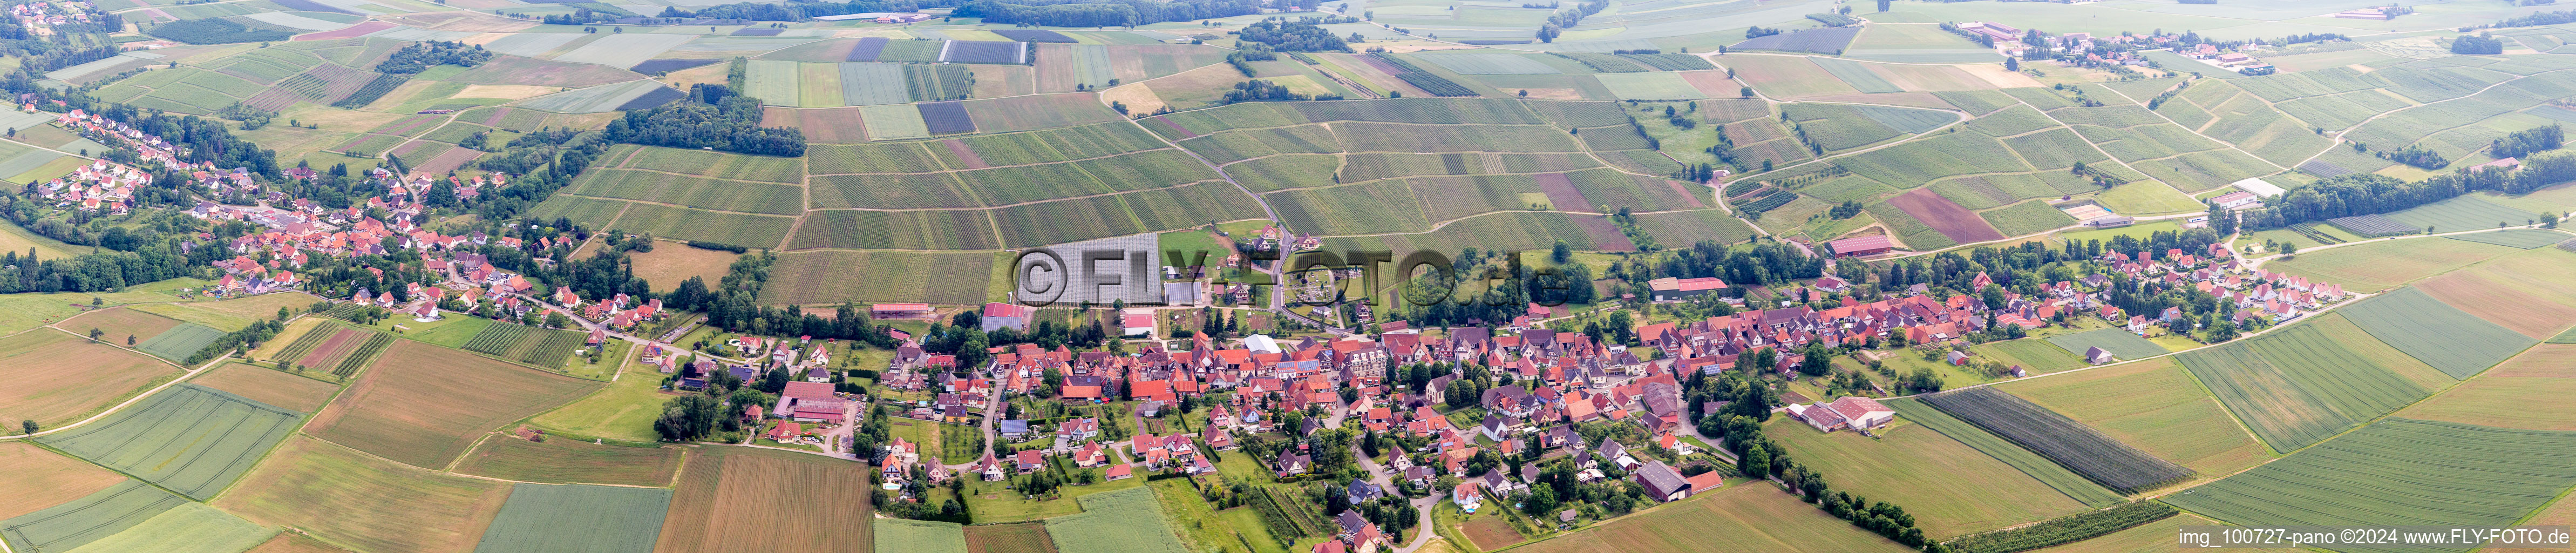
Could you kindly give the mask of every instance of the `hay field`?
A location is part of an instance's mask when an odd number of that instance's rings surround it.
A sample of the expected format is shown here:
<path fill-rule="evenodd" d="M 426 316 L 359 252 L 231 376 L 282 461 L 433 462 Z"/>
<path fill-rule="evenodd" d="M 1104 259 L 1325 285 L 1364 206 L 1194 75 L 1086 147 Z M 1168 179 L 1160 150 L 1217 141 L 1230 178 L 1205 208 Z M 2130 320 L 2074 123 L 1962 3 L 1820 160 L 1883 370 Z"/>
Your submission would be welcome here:
<path fill-rule="evenodd" d="M 674 242 L 661 242 L 650 252 L 628 252 L 635 275 L 646 279 L 655 293 L 667 293 L 691 277 L 700 278 L 710 286 L 715 286 L 727 272 L 730 265 L 739 255 L 732 252 L 697 248 Z"/>
<path fill-rule="evenodd" d="M 1928 536 L 1940 538 L 2062 516 L 2087 509 L 2085 505 L 1993 457 L 1927 428 L 1898 429 L 1877 440 L 1851 432 L 1821 433 L 1784 417 L 1766 423 L 1765 433 L 1789 451 L 1793 458 L 1828 476 L 1836 489 L 1905 506 Z"/>
<path fill-rule="evenodd" d="M 2501 255 L 2523 250 L 2506 246 L 2449 240 L 2421 239 L 2396 239 L 2303 253 L 2268 264 L 2267 269 L 2337 284 L 2352 292 L 2374 293 Z"/>
<path fill-rule="evenodd" d="M 2512 429 L 2393 418 L 2249 471 L 2163 499 L 2167 502 L 2218 520 L 2239 525 L 2323 525 L 2436 524 L 2480 527 L 2510 525 L 2543 506 L 2576 482 L 2576 466 L 2562 461 L 2576 452 L 2576 433 Z"/>
<path fill-rule="evenodd" d="M 456 465 L 455 472 L 521 481 L 565 484 L 584 483 L 644 486 L 668 486 L 681 466 L 682 450 L 665 447 L 638 447 L 598 444 L 572 437 L 551 438 L 544 442 L 534 442 L 504 434 L 486 439 Z"/>
<path fill-rule="evenodd" d="M 2189 375 L 2172 359 L 2155 359 L 2062 375 L 1997 384 L 1996 388 L 2072 418 L 2153 455 L 2205 474 L 2227 474 L 2269 458 L 2263 446 L 2228 415 L 2223 406 L 2193 383 Z"/>
<path fill-rule="evenodd" d="M 81 314 L 59 323 L 54 326 L 74 332 L 85 334 L 92 328 L 104 331 L 103 340 L 120 341 L 130 336 L 138 342 L 152 338 L 179 325 L 179 321 L 127 307 L 121 306 Z"/>
<path fill-rule="evenodd" d="M 159 382 L 181 374 L 176 367 L 144 355 L 90 342 L 85 338 L 50 329 L 38 329 L 0 338 L 0 420 L 32 419 L 47 428 L 76 421 Z"/>
<path fill-rule="evenodd" d="M 274 369 L 240 363 L 228 363 L 190 380 L 189 383 L 235 394 L 251 400 L 282 408 L 308 413 L 319 408 L 340 390 L 336 385 Z"/>
<path fill-rule="evenodd" d="M 8 466 L 10 470 L 0 472 L 0 519 L 12 518 L 78 499 L 125 480 L 124 476 L 71 457 L 45 450 L 25 441 L 0 442 L 0 466 Z"/>
<path fill-rule="evenodd" d="M 302 413 L 255 402 L 232 394 L 192 384 L 181 384 L 165 390 L 101 420 L 64 432 L 37 438 L 38 442 L 200 500 L 211 499 L 246 472 L 300 421 Z"/>
<path fill-rule="evenodd" d="M 408 340 L 400 340 L 340 398 L 314 418 L 306 432 L 394 460 L 422 467 L 443 467 L 467 449 L 475 439 L 504 424 L 552 408 L 596 389 L 594 382 L 539 371 Z"/>
<path fill-rule="evenodd" d="M 243 479 L 239 492 L 219 497 L 214 506 L 263 524 L 289 526 L 366 551 L 407 551 L 457 553 L 470 552 L 508 496 L 508 487 L 498 482 L 450 476 L 365 455 L 343 446 L 304 436 L 291 437 L 268 461 Z"/>
<path fill-rule="evenodd" d="M 1640 514 L 1521 546 L 1516 551 L 1559 553 L 1617 551 L 1639 553 L 1672 553 L 1706 551 L 1713 544 L 1725 544 L 1728 549 L 1746 551 L 1794 551 L 1835 552 L 1908 551 L 1903 546 L 1842 521 L 1767 484 L 1732 480 L 1722 489 L 1699 493 L 1682 501 L 1646 510 Z"/>
<path fill-rule="evenodd" d="M 655 550 L 664 553 L 704 553 L 746 551 L 777 553 L 840 553 L 871 550 L 873 541 L 867 465 L 804 453 L 709 445 L 689 460 L 676 489 Z"/>
<path fill-rule="evenodd" d="M 651 553 L 673 493 L 669 489 L 574 485 L 520 484 L 514 485 L 505 504 L 487 528 L 475 550 L 479 553 L 534 552 Z"/>
<path fill-rule="evenodd" d="M 2576 404 L 2562 401 L 2534 401 L 2534 398 L 2564 398 L 2576 393 L 2576 345 L 2545 344 L 2533 348 L 2495 368 L 2487 374 L 2471 379 L 2400 412 L 2398 416 L 2412 419 L 2446 421 L 2509 428 L 2576 431 Z"/>
<path fill-rule="evenodd" d="M 595 393 L 550 412 L 531 418 L 531 424 L 548 429 L 557 429 L 582 436 L 589 436 L 638 442 L 650 442 L 659 439 L 652 427 L 652 420 L 662 412 L 662 405 L 674 396 L 658 391 L 661 375 L 643 365 L 628 363 L 620 368 L 635 374 L 621 378 Z"/>

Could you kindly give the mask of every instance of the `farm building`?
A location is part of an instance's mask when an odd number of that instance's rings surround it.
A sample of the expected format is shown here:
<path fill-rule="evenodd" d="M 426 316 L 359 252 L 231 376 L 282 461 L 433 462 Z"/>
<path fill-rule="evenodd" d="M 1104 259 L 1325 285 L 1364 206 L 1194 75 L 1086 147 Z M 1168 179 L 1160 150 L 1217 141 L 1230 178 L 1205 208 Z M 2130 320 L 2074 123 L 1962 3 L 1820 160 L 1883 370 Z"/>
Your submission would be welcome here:
<path fill-rule="evenodd" d="M 2252 193 L 2239 191 L 2221 195 L 2211 199 L 2222 208 L 2231 210 L 2260 208 L 2262 205 L 2259 197 Z"/>
<path fill-rule="evenodd" d="M 1894 249 L 1893 241 L 1885 235 L 1842 239 L 1828 242 L 1827 246 L 1836 256 L 1864 256 L 1887 252 Z"/>
<path fill-rule="evenodd" d="M 1651 280 L 1649 284 L 1652 301 L 1660 302 L 1669 301 L 1678 301 L 1724 289 L 1728 286 L 1720 279 L 1712 277 L 1681 279 L 1668 277 Z"/>
<path fill-rule="evenodd" d="M 2087 349 L 2084 356 L 2088 363 L 2097 365 L 2104 364 L 2116 361 L 2116 356 L 2109 351 L 2101 347 L 2095 346 Z"/>
<path fill-rule="evenodd" d="M 995 302 L 986 304 L 983 310 L 980 324 L 982 331 L 989 332 L 1006 327 L 1024 331 L 1029 328 L 1031 309 L 1027 306 L 1005 303 Z"/>
<path fill-rule="evenodd" d="M 847 402 L 835 396 L 832 385 L 812 382 L 788 382 L 782 392 L 780 402 L 774 411 L 797 421 L 838 423 L 845 420 Z"/>
<path fill-rule="evenodd" d="M 2249 178 L 2231 183 L 2232 186 L 2260 197 L 2271 197 L 2283 194 L 2285 190 L 2278 186 L 2258 178 Z"/>
<path fill-rule="evenodd" d="M 1895 411 L 1869 398 L 1846 396 L 1830 402 L 1819 402 L 1813 405 L 1790 404 L 1788 410 L 1792 418 L 1805 422 L 1820 431 L 1829 432 L 1845 428 L 1862 429 L 1874 428 L 1892 421 Z"/>
<path fill-rule="evenodd" d="M 2126 216 L 2107 216 L 2084 220 L 2080 223 L 2086 227 L 2098 228 L 2111 228 L 2128 226 L 2134 223 L 2134 218 Z"/>
<path fill-rule="evenodd" d="M 1629 475 L 1646 490 L 1648 496 L 1660 502 L 1677 501 L 1688 497 L 1693 492 L 1692 483 L 1677 471 L 1658 460 L 1650 460 Z"/>

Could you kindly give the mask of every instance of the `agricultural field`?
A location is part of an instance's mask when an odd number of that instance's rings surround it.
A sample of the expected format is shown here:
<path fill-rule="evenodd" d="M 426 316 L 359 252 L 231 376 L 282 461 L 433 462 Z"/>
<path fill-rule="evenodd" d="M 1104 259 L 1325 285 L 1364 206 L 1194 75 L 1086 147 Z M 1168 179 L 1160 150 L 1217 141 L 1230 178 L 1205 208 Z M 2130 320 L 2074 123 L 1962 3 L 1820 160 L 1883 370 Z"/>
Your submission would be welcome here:
<path fill-rule="evenodd" d="M 2018 445 L 2006 438 L 1932 406 L 1919 398 L 1894 398 L 1884 403 L 1897 411 L 1900 417 L 1973 448 L 2089 507 L 2103 507 L 2121 502 L 2120 494 L 2026 447 Z"/>
<path fill-rule="evenodd" d="M 574 351 L 583 347 L 587 336 L 579 332 L 532 327 L 510 323 L 496 323 L 486 327 L 460 348 L 552 370 L 563 365 Z"/>
<path fill-rule="evenodd" d="M 417 342 L 400 340 L 337 400 L 315 417 L 306 432 L 390 459 L 422 467 L 443 467 L 467 450 L 475 440 L 507 423 L 560 405 L 598 388 L 594 383 L 457 353 Z"/>
<path fill-rule="evenodd" d="M 0 474 L 0 499 L 0 520 L 5 520 L 73 501 L 128 480 L 124 476 L 78 459 L 46 450 L 26 441 L 0 442 L 0 460 L 14 469 Z"/>
<path fill-rule="evenodd" d="M 680 467 L 683 451 L 668 447 L 597 444 L 577 438 L 550 438 L 540 442 L 522 439 L 508 433 L 500 433 L 485 439 L 457 463 L 454 472 L 519 481 L 566 484 L 585 483 L 638 486 L 669 486 Z"/>
<path fill-rule="evenodd" d="M 2410 287 L 2367 299 L 2339 311 L 2343 316 L 2378 339 L 2455 378 L 2465 379 L 2531 346 L 2538 338 L 2528 337 L 2455 308 L 2415 288 Z"/>
<path fill-rule="evenodd" d="M 103 331 L 102 338 L 113 341 L 121 339 L 148 340 L 182 324 L 178 321 L 126 307 L 113 307 L 106 309 L 88 312 L 55 324 L 56 327 L 78 333 L 85 333 L 92 329 Z"/>
<path fill-rule="evenodd" d="M 2554 247 L 2545 247 L 2505 255 L 2421 282 L 2414 287 L 2452 306 L 2535 339 L 2548 339 L 2576 324 L 2576 275 L 2562 269 L 2576 262 L 2576 252 Z"/>
<path fill-rule="evenodd" d="M 127 480 L 70 501 L 0 522 L 0 540 L 5 540 L 11 548 L 33 551 L 68 551 L 88 544 L 105 540 L 139 527 L 157 516 L 181 505 L 192 504 L 185 499 L 139 481 Z"/>
<path fill-rule="evenodd" d="M 2111 352 L 2120 360 L 2136 360 L 2170 353 L 2165 348 L 2125 330 L 2116 328 L 2108 328 L 2046 338 L 2050 343 L 2079 356 L 2093 347 L 2100 347 Z"/>
<path fill-rule="evenodd" d="M 2413 402 L 2454 381 L 2449 376 L 2385 344 L 2337 314 L 2321 315 L 2253 338 L 2178 355 L 2180 362 L 2247 426 L 2275 451 L 2293 451 Z"/>
<path fill-rule="evenodd" d="M 0 418 L 37 421 L 45 429 L 83 419 L 123 399 L 180 374 L 180 369 L 158 359 L 86 340 L 69 332 L 46 329 L 38 329 L 0 338 L 0 407 Z"/>
<path fill-rule="evenodd" d="M 2350 292 L 2374 293 L 2519 250 L 2508 246 L 2448 240 L 2399 239 L 2377 241 L 2300 254 L 2268 264 L 2267 269 L 2340 285 Z"/>
<path fill-rule="evenodd" d="M 963 526 L 953 523 L 879 518 L 874 521 L 875 546 L 891 551 L 917 551 L 925 553 L 967 553 L 969 549 L 969 540 Z"/>
<path fill-rule="evenodd" d="M 659 440 L 651 425 L 671 396 L 659 390 L 661 376 L 645 365 L 629 362 L 620 367 L 628 373 L 592 394 L 530 419 L 532 425 L 549 433 L 567 434 L 577 440 L 588 437 L 646 443 Z"/>
<path fill-rule="evenodd" d="M 2576 466 L 2556 461 L 2576 452 L 2576 433 L 2498 428 L 2464 424 L 2391 418 L 2255 469 L 2164 498 L 2168 502 L 2219 521 L 2243 525 L 2361 525 L 2398 523 L 2484 525 L 2512 524 L 2545 505 L 2576 483 Z"/>
<path fill-rule="evenodd" d="M 1835 489 L 1907 506 L 1928 536 L 1944 537 L 2051 518 L 2087 509 L 2085 505 L 1981 451 L 1929 429 L 1900 429 L 1876 439 L 1849 432 L 1821 433 L 1800 423 L 1779 418 L 1765 424 L 1765 432 L 1801 462 L 1830 477 Z"/>
<path fill-rule="evenodd" d="M 319 408 L 338 392 L 339 387 L 333 384 L 271 368 L 240 363 L 228 363 L 191 379 L 188 383 L 234 394 L 256 402 L 299 412 L 311 412 Z"/>
<path fill-rule="evenodd" d="M 151 396 L 104 419 L 64 432 L 38 438 L 38 442 L 199 500 L 211 499 L 247 472 L 302 420 L 302 413 L 256 402 L 230 393 L 192 384 L 180 384 Z"/>
<path fill-rule="evenodd" d="M 1924 396 L 1921 401 L 2022 446 L 2107 487 L 2123 493 L 2136 493 L 2187 479 L 2193 472 L 2158 458 L 2033 403 L 1992 388 L 1973 388 Z"/>
<path fill-rule="evenodd" d="M 1054 517 L 1046 520 L 1047 531 L 1058 551 L 1065 553 L 1183 553 L 1187 550 L 1175 535 L 1152 490 L 1138 488 L 1084 496 L 1080 500 L 1083 510 L 1082 514 Z"/>
<path fill-rule="evenodd" d="M 371 456 L 328 441 L 300 435 L 288 439 L 267 461 L 243 479 L 237 491 L 220 497 L 213 505 L 261 524 L 294 527 L 330 541 L 370 551 L 428 551 L 458 553 L 472 551 L 510 492 L 506 483 L 448 475 Z"/>
<path fill-rule="evenodd" d="M 2576 430 L 2576 411 L 2563 402 L 2531 401 L 2534 397 L 2558 397 L 2576 390 L 2576 345 L 2543 344 L 2499 365 L 2487 374 L 2469 380 L 2398 413 L 2400 417 L 2422 420 L 2445 421 L 2498 427 L 2540 430 Z"/>
<path fill-rule="evenodd" d="M 670 500 L 671 507 L 661 526 L 655 552 L 684 553 L 752 550 L 785 553 L 832 553 L 871 549 L 873 539 L 868 477 L 855 462 L 804 453 L 732 447 L 716 447 L 699 450 L 688 460 Z M 749 519 L 764 520 L 764 524 L 740 524 Z"/>
<path fill-rule="evenodd" d="M 500 511 L 490 523 L 476 548 L 475 552 L 558 551 L 597 553 L 651 553 L 673 495 L 670 489 L 515 483 Z"/>
<path fill-rule="evenodd" d="M 1704 550 L 1711 543 L 1732 544 L 1752 550 L 1775 551 L 1838 551 L 1845 552 L 1906 551 L 1903 546 L 1849 524 L 1770 486 L 1731 480 L 1725 488 L 1695 493 L 1691 498 L 1621 519 L 1521 546 L 1513 550 L 1546 553 L 1621 551 L 1644 553 L 1672 553 Z"/>
<path fill-rule="evenodd" d="M 2093 369 L 2076 373 L 1999 384 L 1995 387 L 2085 424 L 2114 439 L 2203 474 L 2227 474 L 2268 458 L 2262 445 L 2231 418 L 2223 406 L 2199 388 L 2180 365 L 2168 357 Z"/>

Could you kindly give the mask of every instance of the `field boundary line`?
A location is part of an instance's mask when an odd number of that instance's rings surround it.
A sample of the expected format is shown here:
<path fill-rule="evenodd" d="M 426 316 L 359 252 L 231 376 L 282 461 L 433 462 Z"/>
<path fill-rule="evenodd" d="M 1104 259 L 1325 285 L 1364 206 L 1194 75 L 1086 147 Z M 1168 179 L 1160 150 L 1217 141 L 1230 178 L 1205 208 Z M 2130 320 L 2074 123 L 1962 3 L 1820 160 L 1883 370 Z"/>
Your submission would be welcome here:
<path fill-rule="evenodd" d="M 1145 149 L 1084 158 L 1005 165 L 990 165 L 979 168 L 964 168 L 922 172 L 859 172 L 822 174 L 808 173 L 808 182 L 812 176 L 873 175 L 918 175 L 1005 168 L 1074 163 L 1104 159 L 1134 154 L 1180 148 L 1168 145 L 1163 147 Z M 754 182 L 766 184 L 784 184 L 759 181 L 742 181 L 738 179 L 721 179 L 742 182 Z M 997 136 L 1015 133 L 1002 133 L 995 135 L 970 135 L 973 136 Z M 916 143 L 925 145 L 935 140 L 924 140 Z M 1040 145 L 1053 149 L 1052 145 L 1042 143 Z M 654 171 L 639 169 L 623 169 L 638 171 Z M 671 174 L 688 175 L 682 173 Z M 810 161 L 808 165 L 810 172 Z M 945 167 L 945 163 L 940 164 Z"/>
<path fill-rule="evenodd" d="M 739 179 L 706 175 L 701 175 L 653 169 L 645 169 L 621 167 L 607 167 L 599 169 L 648 173 L 655 173 L 722 181 L 780 186 L 802 186 L 800 178 L 800 183 L 788 183 Z"/>
<path fill-rule="evenodd" d="M 650 204 L 668 207 L 720 213 L 772 217 L 786 217 L 790 218 L 801 217 L 801 215 L 788 215 L 769 213 L 759 213 L 712 209 L 658 201 L 588 195 L 565 191 L 561 195 L 585 198 L 628 202 L 632 204 Z M 616 220 L 612 219 L 611 228 Z M 620 217 L 625 213 L 621 210 Z"/>
<path fill-rule="evenodd" d="M 472 479 L 516 484 L 567 485 L 563 484 L 517 480 L 463 473 L 449 470 L 428 468 L 390 459 L 318 436 L 306 433 L 299 429 L 295 434 L 377 460 L 437 474 Z M 670 489 L 664 487 L 642 486 L 627 484 L 607 484 L 582 482 L 577 484 L 600 486 L 651 489 Z"/>

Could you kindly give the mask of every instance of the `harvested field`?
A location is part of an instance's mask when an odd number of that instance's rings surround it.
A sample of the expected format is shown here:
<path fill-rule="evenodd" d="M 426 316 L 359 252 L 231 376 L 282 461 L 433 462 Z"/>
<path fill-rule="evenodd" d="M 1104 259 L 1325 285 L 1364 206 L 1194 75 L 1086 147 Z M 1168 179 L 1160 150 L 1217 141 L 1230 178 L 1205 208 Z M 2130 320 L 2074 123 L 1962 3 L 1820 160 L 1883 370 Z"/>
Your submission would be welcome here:
<path fill-rule="evenodd" d="M 122 475 L 73 458 L 45 450 L 26 441 L 0 442 L 0 466 L 10 467 L 9 471 L 0 471 L 0 521 L 76 500 L 126 480 Z"/>
<path fill-rule="evenodd" d="M 66 332 L 38 329 L 0 338 L 0 420 L 34 420 L 46 428 L 77 421 L 180 372 L 176 367 L 150 357 L 96 343 Z"/>
<path fill-rule="evenodd" d="M 277 407 L 308 413 L 323 406 L 339 389 L 336 385 L 274 369 L 239 363 L 228 363 L 193 379 L 189 383 L 230 393 L 255 401 Z"/>
<path fill-rule="evenodd" d="M 1939 195 L 1928 188 L 1921 188 L 1887 199 L 1888 203 L 1904 211 L 1953 241 L 1967 243 L 2001 240 L 2005 236 L 1978 215 Z"/>
<path fill-rule="evenodd" d="M 2343 316 L 2382 341 L 2455 378 L 2466 378 L 2520 352 L 2540 339 L 2487 321 L 2453 307 L 2417 289 L 2411 287 L 2368 299 L 2341 310 Z M 2565 324 L 2564 320 L 2542 322 L 2552 327 Z"/>
<path fill-rule="evenodd" d="M 2267 269 L 2337 284 L 2352 292 L 2373 293 L 2501 255 L 2522 250 L 2505 246 L 2447 240 L 2402 239 L 2379 241 L 2300 254 L 2268 264 Z"/>
<path fill-rule="evenodd" d="M 581 483 L 644 486 L 667 486 L 680 468 L 683 450 L 670 447 L 639 447 L 597 444 L 575 438 L 552 438 L 542 442 L 534 442 L 505 433 L 489 437 L 458 463 L 454 472 L 521 481 L 564 484 Z"/>
<path fill-rule="evenodd" d="M 519 484 L 513 486 L 504 505 L 485 531 L 475 551 L 495 553 L 520 552 L 651 553 L 669 507 L 673 491 L 667 489 L 574 485 Z"/>
<path fill-rule="evenodd" d="M 1022 523 L 968 526 L 964 528 L 964 537 L 967 553 L 1052 553 L 1056 551 L 1053 543 L 1047 534 L 1043 522 L 1028 522 Z"/>
<path fill-rule="evenodd" d="M 1899 429 L 1877 440 L 1850 432 L 1823 433 L 1783 417 L 1765 424 L 1765 432 L 1801 462 L 1832 478 L 1834 488 L 1907 507 L 1927 535 L 1938 538 L 2052 518 L 2084 510 L 2086 506 L 2034 478 L 1982 452 L 1926 428 Z"/>
<path fill-rule="evenodd" d="M 804 453 L 712 445 L 694 451 L 676 488 L 655 550 L 664 553 L 706 553 L 738 551 L 836 553 L 873 549 L 872 512 L 868 498 L 869 486 L 865 464 Z M 765 520 L 764 524 L 740 524 L 749 517 Z M 765 514 L 798 513 L 789 517 L 769 517 Z"/>
<path fill-rule="evenodd" d="M 176 320 L 124 307 L 114 307 L 82 314 L 53 325 L 58 328 L 85 334 L 92 329 L 103 331 L 102 340 L 119 341 L 129 336 L 138 341 L 153 338 L 181 324 Z"/>
<path fill-rule="evenodd" d="M 1471 543 L 1479 549 L 1492 550 L 1510 546 L 1528 540 L 1498 515 L 1477 518 L 1455 527 Z"/>
<path fill-rule="evenodd" d="M 2391 418 L 2289 457 L 2184 493 L 2167 496 L 2165 501 L 2230 524 L 2360 526 L 2401 521 L 2481 527 L 2512 524 L 2551 501 L 2576 481 L 2576 466 L 2562 461 L 2576 452 L 2576 433 L 2512 429 Z"/>
<path fill-rule="evenodd" d="M 692 277 L 700 278 L 707 283 L 717 283 L 726 273 L 729 266 L 740 255 L 727 251 L 690 247 L 683 244 L 666 242 L 658 245 L 650 252 L 631 252 L 627 254 L 635 275 L 646 279 L 655 293 L 665 293 L 676 288 L 681 283 Z"/>
<path fill-rule="evenodd" d="M 264 464 L 245 478 L 240 492 L 224 495 L 215 506 L 262 524 L 294 526 L 312 534 L 365 551 L 407 551 L 457 553 L 471 552 L 494 516 L 502 507 L 510 489 L 504 483 L 453 476 L 372 457 L 328 441 L 299 436 L 291 438 Z"/>
<path fill-rule="evenodd" d="M 463 355 L 418 342 L 400 339 L 363 378 L 314 419 L 307 432 L 397 461 L 425 467 L 444 467 L 482 435 L 506 423 L 561 405 L 595 389 L 596 383 L 530 370 L 495 360 Z"/>
<path fill-rule="evenodd" d="M 64 432 L 38 438 L 38 442 L 200 500 L 210 499 L 251 469 L 270 448 L 293 430 L 303 413 L 256 402 L 233 394 L 193 384 L 181 384 L 165 390 L 101 420 Z"/>
<path fill-rule="evenodd" d="M 2192 472 L 2156 457 L 2023 399 L 1991 388 L 1974 388 L 1923 396 L 1922 401 L 2008 440 L 2118 492 L 2133 494 L 2190 478 Z"/>
<path fill-rule="evenodd" d="M 1770 486 L 1731 479 L 1723 489 L 1696 493 L 1686 500 L 1643 511 L 1639 514 L 1525 545 L 1513 550 L 1534 553 L 1588 553 L 1612 551 L 1638 553 L 1677 553 L 1706 551 L 1719 542 L 1745 551 L 1820 552 L 1899 552 L 1911 549 L 1852 525 Z"/>
<path fill-rule="evenodd" d="M 2117 440 L 2205 474 L 2227 474 L 2268 458 L 2262 445 L 2230 418 L 2222 405 L 2200 389 L 2177 363 L 2169 359 L 2156 359 L 2043 378 L 2004 383 L 1995 387 L 2088 425 Z"/>
<path fill-rule="evenodd" d="M 2455 422 L 2507 428 L 2576 431 L 2576 404 L 2553 401 L 2532 401 L 2532 398 L 2566 397 L 2576 393 L 2576 345 L 2544 344 L 2531 349 L 2477 378 L 2471 379 L 2398 413 L 2403 418 Z"/>

